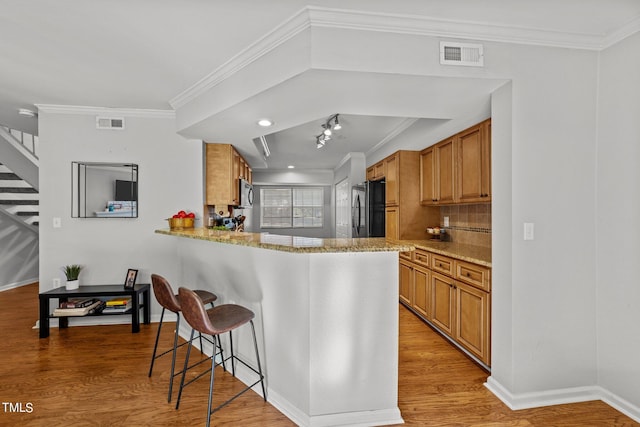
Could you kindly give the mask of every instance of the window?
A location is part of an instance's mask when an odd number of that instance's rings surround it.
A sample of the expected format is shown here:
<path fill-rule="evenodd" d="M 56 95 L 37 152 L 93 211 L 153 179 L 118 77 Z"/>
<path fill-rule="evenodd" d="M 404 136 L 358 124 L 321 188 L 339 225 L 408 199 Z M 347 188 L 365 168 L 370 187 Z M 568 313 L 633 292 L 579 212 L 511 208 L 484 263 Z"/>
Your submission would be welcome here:
<path fill-rule="evenodd" d="M 323 188 L 313 187 L 307 188 L 263 188 L 260 190 L 261 208 L 261 228 L 315 228 L 323 226 L 324 194 Z"/>

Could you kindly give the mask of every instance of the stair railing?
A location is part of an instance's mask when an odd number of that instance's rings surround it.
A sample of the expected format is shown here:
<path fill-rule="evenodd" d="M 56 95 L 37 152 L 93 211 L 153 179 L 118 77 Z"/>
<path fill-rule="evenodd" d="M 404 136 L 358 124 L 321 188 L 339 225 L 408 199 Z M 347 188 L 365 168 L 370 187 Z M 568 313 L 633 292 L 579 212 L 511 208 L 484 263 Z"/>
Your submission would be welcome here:
<path fill-rule="evenodd" d="M 31 134 L 14 129 L 10 128 L 7 126 L 0 125 L 0 129 L 4 131 L 6 137 L 8 134 L 11 138 L 21 146 L 37 160 L 39 159 L 36 153 L 38 141 L 38 137 Z"/>

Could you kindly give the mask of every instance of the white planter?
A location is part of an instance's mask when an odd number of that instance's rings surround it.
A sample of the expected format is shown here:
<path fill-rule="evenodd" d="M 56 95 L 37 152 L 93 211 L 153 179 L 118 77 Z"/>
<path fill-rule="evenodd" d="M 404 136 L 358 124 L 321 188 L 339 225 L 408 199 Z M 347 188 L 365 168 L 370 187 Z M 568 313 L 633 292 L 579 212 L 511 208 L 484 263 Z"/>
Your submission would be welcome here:
<path fill-rule="evenodd" d="M 66 290 L 74 290 L 79 288 L 79 281 L 78 279 L 70 281 L 68 279 L 66 282 L 65 288 L 66 286 Z"/>

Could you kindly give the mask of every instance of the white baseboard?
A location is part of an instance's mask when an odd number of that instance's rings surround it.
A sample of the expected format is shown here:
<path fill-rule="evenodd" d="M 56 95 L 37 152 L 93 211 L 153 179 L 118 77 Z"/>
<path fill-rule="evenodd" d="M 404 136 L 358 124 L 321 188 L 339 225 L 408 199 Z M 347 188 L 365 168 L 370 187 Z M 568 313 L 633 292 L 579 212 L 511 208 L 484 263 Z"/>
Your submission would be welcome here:
<path fill-rule="evenodd" d="M 512 410 L 516 410 L 556 405 L 582 402 L 600 400 L 604 402 L 638 422 L 640 422 L 640 408 L 621 398 L 599 386 L 590 386 L 569 388 L 527 393 L 514 394 L 510 392 L 492 377 L 489 377 L 484 385 L 495 395 Z"/>
<path fill-rule="evenodd" d="M 38 282 L 39 278 L 33 278 L 31 279 L 30 279 L 18 282 L 7 284 L 0 286 L 0 292 L 1 292 L 12 289 L 31 284 Z"/>

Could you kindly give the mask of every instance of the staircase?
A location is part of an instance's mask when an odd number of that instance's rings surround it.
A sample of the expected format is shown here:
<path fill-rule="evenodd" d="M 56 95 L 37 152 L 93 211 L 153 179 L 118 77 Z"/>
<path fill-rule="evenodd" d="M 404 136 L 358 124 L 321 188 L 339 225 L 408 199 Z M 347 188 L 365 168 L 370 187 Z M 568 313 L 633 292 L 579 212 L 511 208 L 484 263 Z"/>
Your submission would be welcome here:
<path fill-rule="evenodd" d="M 23 180 L 6 166 L 0 163 L 0 209 L 19 218 L 28 225 L 39 226 L 39 192 Z"/>
<path fill-rule="evenodd" d="M 36 155 L 37 137 L 23 132 L 0 126 L 0 213 L 6 214 L 30 228 L 37 227 L 39 223 L 38 165 L 38 159 Z"/>

